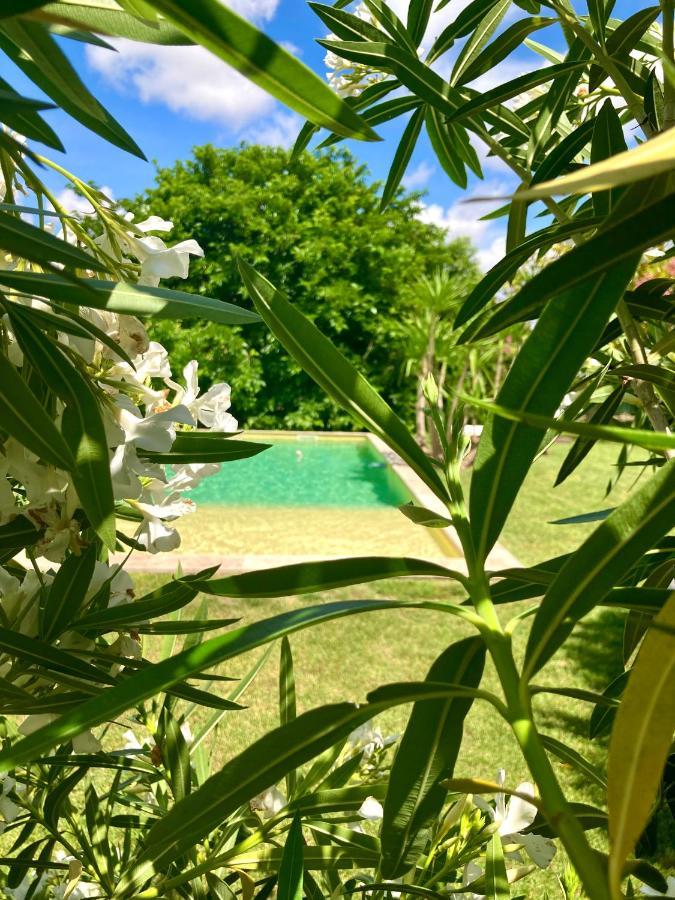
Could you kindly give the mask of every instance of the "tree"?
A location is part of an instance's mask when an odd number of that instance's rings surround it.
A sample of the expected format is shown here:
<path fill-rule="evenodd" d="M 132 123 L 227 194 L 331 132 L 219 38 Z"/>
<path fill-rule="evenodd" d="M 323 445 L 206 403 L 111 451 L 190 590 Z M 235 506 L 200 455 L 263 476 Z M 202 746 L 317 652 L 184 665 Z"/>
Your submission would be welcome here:
<path fill-rule="evenodd" d="M 249 305 L 234 260 L 235 254 L 264 269 L 276 283 L 292 291 L 298 305 L 367 376 L 404 417 L 412 414 L 414 386 L 400 377 L 403 358 L 394 354 L 382 339 L 382 319 L 401 320 L 410 301 L 409 285 L 443 265 L 453 272 L 452 285 L 468 287 L 478 274 L 468 242 L 447 242 L 441 229 L 418 221 L 419 194 L 400 194 L 382 215 L 377 185 L 368 182 L 366 169 L 345 152 L 305 153 L 294 159 L 284 150 L 257 146 L 222 149 L 207 146 L 196 148 L 192 159 L 158 170 L 155 185 L 128 206 L 142 219 L 150 211 L 174 222 L 175 238 L 194 237 L 205 250 L 205 258 L 194 263 L 186 283 L 189 290 Z M 224 331 L 204 321 L 158 322 L 153 331 L 179 365 L 194 357 L 202 361 L 205 379 L 231 383 L 236 401 L 236 416 L 246 427 L 331 428 L 350 429 L 354 424 L 288 356 L 264 326 Z"/>

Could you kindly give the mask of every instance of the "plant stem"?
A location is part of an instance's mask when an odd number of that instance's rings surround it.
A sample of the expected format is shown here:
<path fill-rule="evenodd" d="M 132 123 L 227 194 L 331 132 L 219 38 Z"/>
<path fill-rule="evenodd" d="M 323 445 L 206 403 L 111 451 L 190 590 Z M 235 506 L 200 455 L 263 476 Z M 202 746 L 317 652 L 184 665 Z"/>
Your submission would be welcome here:
<path fill-rule="evenodd" d="M 482 561 L 476 558 L 468 522 L 460 522 L 457 529 L 469 568 L 471 597 L 474 607 L 487 626 L 482 632 L 499 677 L 507 707 L 507 718 L 540 794 L 547 818 L 566 849 L 591 900 L 612 900 L 606 872 L 600 860 L 588 843 L 584 830 L 569 806 L 559 784 L 537 730 L 533 715 L 529 686 L 519 675 L 512 652 L 511 638 L 503 630 L 490 594 L 489 582 Z"/>
<path fill-rule="evenodd" d="M 664 57 L 671 63 L 675 62 L 675 39 L 674 35 L 675 7 L 675 0 L 661 0 L 661 5 L 663 25 L 663 41 L 662 46 Z M 675 125 L 675 85 L 666 72 L 664 79 L 664 119 L 663 126 L 665 130 Z"/>

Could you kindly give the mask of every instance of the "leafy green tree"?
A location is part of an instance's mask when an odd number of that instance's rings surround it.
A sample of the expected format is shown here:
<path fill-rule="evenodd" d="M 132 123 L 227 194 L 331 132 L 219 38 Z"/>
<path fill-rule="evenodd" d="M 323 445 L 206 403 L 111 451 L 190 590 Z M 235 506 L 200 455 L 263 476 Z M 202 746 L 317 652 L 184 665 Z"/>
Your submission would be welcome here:
<path fill-rule="evenodd" d="M 174 222 L 175 238 L 195 237 L 206 254 L 191 267 L 187 290 L 249 305 L 233 258 L 236 254 L 265 270 L 276 283 L 291 291 L 298 304 L 353 362 L 358 362 L 374 385 L 404 415 L 413 415 L 415 382 L 401 377 L 404 347 L 394 353 L 380 337 L 384 320 L 401 320 L 410 302 L 409 285 L 443 265 L 457 277 L 457 286 L 474 284 L 478 274 L 466 241 L 446 242 L 444 232 L 417 219 L 419 194 L 400 193 L 384 214 L 380 212 L 379 186 L 368 182 L 366 169 L 344 151 L 317 155 L 301 154 L 294 160 L 284 150 L 253 146 L 221 150 L 209 145 L 195 149 L 193 158 L 157 172 L 155 185 L 129 205 L 140 219 L 149 211 Z M 158 321 L 153 332 L 166 347 L 177 365 L 199 358 L 206 380 L 231 383 L 238 419 L 249 427 L 352 428 L 353 423 L 290 358 L 264 326 L 224 331 L 205 321 Z"/>

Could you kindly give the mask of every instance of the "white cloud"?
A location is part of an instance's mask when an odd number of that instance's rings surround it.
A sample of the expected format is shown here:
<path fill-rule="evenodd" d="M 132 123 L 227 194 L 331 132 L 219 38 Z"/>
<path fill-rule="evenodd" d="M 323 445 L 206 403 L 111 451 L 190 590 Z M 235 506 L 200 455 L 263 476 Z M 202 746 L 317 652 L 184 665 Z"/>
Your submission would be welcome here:
<path fill-rule="evenodd" d="M 422 221 L 436 225 L 446 231 L 449 239 L 461 237 L 468 237 L 477 249 L 477 259 L 481 268 L 486 270 L 492 267 L 505 253 L 505 219 L 483 221 L 479 218 L 503 204 L 503 199 L 489 200 L 475 200 L 477 196 L 483 197 L 490 196 L 501 198 L 509 194 L 511 189 L 507 183 L 499 181 L 489 181 L 480 183 L 465 199 L 473 202 L 458 201 L 445 208 L 438 204 L 421 205 L 418 216 Z"/>
<path fill-rule="evenodd" d="M 408 190 L 415 190 L 424 187 L 436 170 L 434 166 L 423 159 L 416 167 L 407 173 L 402 180 L 402 185 Z"/>
<path fill-rule="evenodd" d="M 80 216 L 91 215 L 94 211 L 92 206 L 86 198 L 76 193 L 71 187 L 66 187 L 57 194 L 55 198 L 58 204 L 69 213 Z M 99 189 L 111 200 L 114 200 L 114 195 L 112 190 L 109 186 L 104 186 Z"/>
<path fill-rule="evenodd" d="M 134 91 L 143 103 L 161 103 L 176 113 L 181 113 L 197 120 L 215 122 L 236 131 L 258 118 L 268 114 L 275 106 L 274 99 L 211 53 L 201 47 L 147 45 L 124 39 L 111 41 L 119 52 L 113 53 L 103 48 L 88 45 L 86 51 L 88 62 L 115 88 L 121 92 Z"/>
<path fill-rule="evenodd" d="M 196 46 L 160 46 L 119 39 L 110 41 L 119 52 L 115 53 L 103 48 L 86 45 L 87 62 L 113 87 L 123 93 L 135 93 L 143 103 L 161 103 L 173 111 L 197 120 L 214 122 L 237 132 L 257 119 L 270 113 L 276 105 L 273 98 L 208 51 Z M 268 21 L 274 16 L 280 0 L 228 0 L 227 5 L 240 14 L 258 22 Z"/>
<path fill-rule="evenodd" d="M 294 144 L 304 121 L 300 115 L 283 110 L 276 110 L 272 116 L 264 120 L 261 124 L 252 126 L 242 133 L 241 137 L 250 143 L 272 146 L 276 146 L 288 149 Z"/>

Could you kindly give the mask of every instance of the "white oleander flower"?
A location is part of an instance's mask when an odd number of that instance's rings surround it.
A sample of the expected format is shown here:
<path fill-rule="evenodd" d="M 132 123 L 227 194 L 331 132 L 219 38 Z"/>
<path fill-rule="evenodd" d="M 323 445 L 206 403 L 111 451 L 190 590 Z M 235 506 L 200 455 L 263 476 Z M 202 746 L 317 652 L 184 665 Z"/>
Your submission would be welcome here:
<path fill-rule="evenodd" d="M 134 501 L 133 505 L 143 516 L 143 521 L 136 533 L 135 538 L 149 553 L 167 552 L 176 548 L 180 545 L 180 537 L 177 531 L 166 524 L 167 521 L 172 521 L 186 514 L 194 511 L 195 505 L 191 500 L 182 499 L 178 494 L 164 498 L 161 502 L 150 502 Z"/>
<path fill-rule="evenodd" d="M 146 236 L 140 237 L 134 232 L 130 231 L 123 236 L 115 235 L 121 252 L 136 259 L 140 264 L 142 270 L 137 284 L 158 287 L 160 279 L 175 277 L 185 279 L 188 275 L 190 255 L 203 256 L 203 250 L 195 240 L 189 239 L 168 247 L 162 239 L 147 233 L 153 231 L 167 232 L 173 229 L 173 224 L 156 216 L 152 216 L 135 226 Z M 103 251 L 112 256 L 117 254 L 109 235 L 106 233 L 95 240 Z"/>
<path fill-rule="evenodd" d="M 387 78 L 387 74 L 365 64 L 352 62 L 341 57 L 329 49 L 325 56 L 324 61 L 328 71 L 326 77 L 331 88 L 341 97 L 355 97 L 360 95 L 365 88 Z M 375 28 L 380 26 L 378 22 L 363 1 L 352 13 Z M 328 33 L 327 40 L 335 40 L 337 36 Z"/>
<path fill-rule="evenodd" d="M 0 815 L 2 815 L 3 822 L 0 828 L 0 834 L 4 829 L 5 825 L 10 824 L 17 818 L 21 811 L 21 809 L 14 801 L 9 798 L 9 794 L 19 789 L 15 780 L 6 774 L 0 777 Z"/>
<path fill-rule="evenodd" d="M 260 812 L 264 819 L 270 818 L 282 810 L 286 805 L 287 801 L 285 795 L 274 786 L 251 798 L 250 805 L 252 810 Z"/>
<path fill-rule="evenodd" d="M 186 407 L 192 416 L 194 425 L 200 423 L 212 431 L 232 432 L 237 430 L 238 426 L 237 420 L 228 412 L 231 404 L 231 387 L 225 383 L 218 383 L 211 386 L 205 393 L 200 395 L 197 370 L 198 366 L 197 360 L 192 360 L 183 368 L 183 376 L 185 380 L 185 388 L 167 378 L 166 383 L 175 393 L 174 404 Z"/>
<path fill-rule="evenodd" d="M 101 749 L 101 742 L 89 731 L 84 731 L 71 739 L 74 753 L 78 754 L 82 753 L 87 754 L 99 752 Z M 59 717 L 55 714 L 35 714 L 25 717 L 19 727 L 20 733 L 26 736 L 31 734 L 44 726 L 49 724 Z"/>
<path fill-rule="evenodd" d="M 382 819 L 383 815 L 383 808 L 380 802 L 373 796 L 368 796 L 359 809 L 358 814 L 363 818 L 370 821 L 376 821 Z"/>
<path fill-rule="evenodd" d="M 537 813 L 537 807 L 521 797 L 511 796 L 507 801 L 505 793 L 497 793 L 495 797 L 495 808 L 476 795 L 473 801 L 477 807 L 488 814 L 498 826 L 498 832 L 504 844 L 517 844 L 522 847 L 535 864 L 541 868 L 547 868 L 555 857 L 556 849 L 554 842 L 542 836 L 524 832 L 533 822 Z M 517 793 L 534 798 L 535 794 L 534 784 L 524 781 L 515 788 Z M 498 773 L 498 782 L 501 787 L 505 782 L 505 771 L 501 768 Z"/>

